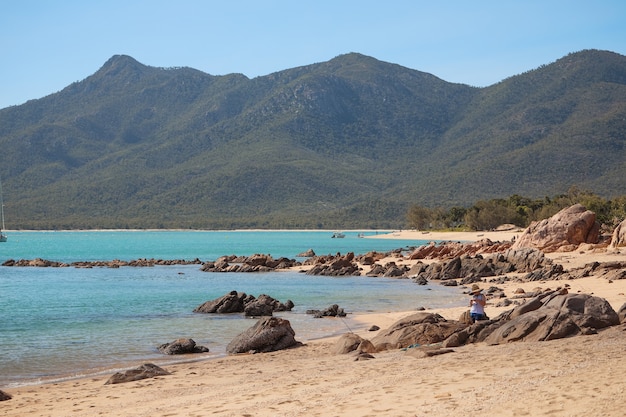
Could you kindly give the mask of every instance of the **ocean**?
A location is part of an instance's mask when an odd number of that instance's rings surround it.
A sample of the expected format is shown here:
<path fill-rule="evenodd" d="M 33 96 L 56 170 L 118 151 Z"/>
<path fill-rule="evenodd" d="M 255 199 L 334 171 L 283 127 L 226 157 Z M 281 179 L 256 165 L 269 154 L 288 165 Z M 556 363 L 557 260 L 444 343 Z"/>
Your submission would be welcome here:
<path fill-rule="evenodd" d="M 466 298 L 459 289 L 434 285 L 420 286 L 409 280 L 360 277 L 316 277 L 297 272 L 247 273 L 209 273 L 200 271 L 200 265 L 105 268 L 73 268 L 0 267 L 0 351 L 0 388 L 110 373 L 149 362 L 163 365 L 191 358 L 161 355 L 156 349 L 159 345 L 187 336 L 211 351 L 192 358 L 208 359 L 225 355 L 226 344 L 257 321 L 239 314 L 223 315 L 196 314 L 191 311 L 199 305 L 234 290 L 254 295 L 267 294 L 281 301 L 292 300 L 296 306 L 292 311 L 275 314 L 289 320 L 298 340 L 303 342 L 358 329 L 359 324 L 350 320 L 350 313 L 415 310 L 419 307 L 435 308 L 462 306 Z M 353 252 L 363 254 L 373 250 L 382 252 L 424 244 L 428 241 L 358 238 L 359 234 L 372 235 L 378 232 L 364 231 L 345 232 L 344 239 L 331 238 L 332 232 L 323 231 L 24 231 L 8 233 L 8 242 L 0 243 L 0 261 L 38 258 L 62 262 L 148 259 L 185 260 L 214 260 L 223 255 L 270 254 L 274 257 L 295 258 L 300 253 L 312 248 L 317 255 Z M 349 314 L 346 319 L 314 318 L 305 310 L 326 308 L 336 303 Z"/>

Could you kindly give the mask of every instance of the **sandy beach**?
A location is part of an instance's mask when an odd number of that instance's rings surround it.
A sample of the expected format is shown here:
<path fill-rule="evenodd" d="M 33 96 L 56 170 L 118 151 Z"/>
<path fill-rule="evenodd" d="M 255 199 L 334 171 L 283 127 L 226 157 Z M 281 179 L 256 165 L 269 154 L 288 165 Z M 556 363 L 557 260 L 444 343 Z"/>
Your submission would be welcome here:
<path fill-rule="evenodd" d="M 10 401 L 0 402 L 0 416 L 358 416 L 449 416 L 470 415 L 495 416 L 623 416 L 626 405 L 626 384 L 623 380 L 626 365 L 622 359 L 626 340 L 626 325 L 620 325 L 593 335 L 537 343 L 521 342 L 495 346 L 476 344 L 455 348 L 453 353 L 421 358 L 411 349 L 376 353 L 374 359 L 358 362 L 352 354 L 339 355 L 332 353 L 336 338 L 308 342 L 305 346 L 273 353 L 230 356 L 225 358 L 165 366 L 172 375 L 115 385 L 104 385 L 110 375 L 48 384 L 1 389 L 14 397 Z M 607 299 L 616 311 L 626 302 L 626 280 L 610 282 L 600 278 L 584 278 L 575 280 L 521 283 L 511 282 L 498 286 L 509 296 L 519 287 L 526 290 L 554 288 L 568 284 L 570 292 L 583 292 Z M 596 260 L 626 261 L 626 255 L 618 251 L 581 251 L 549 254 L 568 270 Z M 428 234 L 428 240 L 473 241 L 484 238 L 504 242 L 521 231 L 504 232 Z M 356 319 L 383 329 L 412 311 L 361 315 Z M 423 233 L 406 231 L 376 238 L 425 239 Z M 431 310 L 456 321 L 465 308 Z M 507 309 L 490 303 L 485 308 L 492 317 Z M 362 337 L 371 339 L 377 332 L 359 332 Z M 412 233 L 422 237 L 407 237 Z"/>

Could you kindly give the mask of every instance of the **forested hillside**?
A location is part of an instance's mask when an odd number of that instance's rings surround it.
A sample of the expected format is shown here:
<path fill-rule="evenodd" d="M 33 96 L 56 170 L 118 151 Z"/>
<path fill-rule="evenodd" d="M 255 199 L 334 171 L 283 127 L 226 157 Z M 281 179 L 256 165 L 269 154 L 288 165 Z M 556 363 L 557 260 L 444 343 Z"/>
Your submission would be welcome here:
<path fill-rule="evenodd" d="M 411 205 L 451 207 L 518 193 L 532 197 L 560 194 L 575 185 L 607 197 L 626 194 L 626 57 L 611 52 L 590 50 L 567 55 L 555 62 L 484 88 L 449 83 L 435 76 L 353 53 L 327 61 L 251 79 L 239 74 L 214 76 L 189 68 L 158 68 L 146 66 L 127 56 L 113 56 L 95 74 L 52 95 L 0 110 L 0 176 L 3 186 L 7 226 L 11 228 L 397 228 L 406 224 L 406 212 Z"/>

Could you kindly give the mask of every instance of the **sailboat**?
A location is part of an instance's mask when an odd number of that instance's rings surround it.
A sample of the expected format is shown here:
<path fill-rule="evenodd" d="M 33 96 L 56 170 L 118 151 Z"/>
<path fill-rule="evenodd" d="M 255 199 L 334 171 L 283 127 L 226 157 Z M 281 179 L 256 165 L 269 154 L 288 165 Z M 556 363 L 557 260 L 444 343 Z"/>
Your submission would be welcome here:
<path fill-rule="evenodd" d="M 0 235 L 0 242 L 6 242 L 7 240 L 7 235 L 3 233 L 4 228 L 5 230 L 4 210 L 4 206 L 2 196 L 2 186 L 0 181 L 0 216 L 1 220 Z"/>

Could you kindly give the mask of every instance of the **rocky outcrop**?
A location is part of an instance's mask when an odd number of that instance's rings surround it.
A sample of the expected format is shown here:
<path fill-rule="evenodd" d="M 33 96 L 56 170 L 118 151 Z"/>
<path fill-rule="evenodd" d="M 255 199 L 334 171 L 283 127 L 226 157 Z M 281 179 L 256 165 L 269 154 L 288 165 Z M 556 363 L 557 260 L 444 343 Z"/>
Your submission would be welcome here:
<path fill-rule="evenodd" d="M 516 249 L 523 248 L 535 248 L 544 252 L 569 251 L 574 251 L 581 243 L 589 243 L 594 244 L 599 242 L 600 232 L 600 225 L 596 220 L 596 216 L 594 212 L 588 210 L 580 204 L 576 204 L 562 210 L 550 218 L 532 223 L 513 244 L 512 248 Z"/>
<path fill-rule="evenodd" d="M 509 241 L 503 242 L 493 242 L 489 239 L 483 239 L 472 243 L 450 242 L 431 242 L 427 245 L 420 246 L 411 252 L 407 257 L 412 260 L 423 259 L 451 259 L 464 256 L 475 256 L 479 254 L 486 254 L 502 252 L 510 248 L 513 243 Z"/>
<path fill-rule="evenodd" d="M 278 259 L 274 259 L 271 255 L 257 254 L 247 257 L 233 255 L 221 257 L 212 262 L 207 262 L 202 265 L 201 270 L 205 272 L 270 272 L 275 270 L 286 269 L 301 265 L 298 261 L 282 257 Z"/>
<path fill-rule="evenodd" d="M 206 347 L 197 345 L 193 339 L 187 338 L 181 338 L 172 342 L 163 344 L 158 347 L 159 352 L 169 355 L 201 353 L 209 352 L 209 349 Z"/>
<path fill-rule="evenodd" d="M 380 331 L 371 341 L 376 351 L 380 351 L 392 349 L 420 347 L 436 347 L 451 348 L 471 343 L 482 342 L 492 345 L 520 341 L 543 341 L 580 335 L 594 334 L 601 329 L 617 325 L 626 320 L 626 303 L 617 314 L 607 301 L 601 298 L 586 294 L 568 294 L 565 288 L 554 291 L 546 291 L 491 320 L 486 320 L 470 323 L 465 312 L 458 321 L 445 319 L 437 314 L 422 312 L 411 315 L 400 320 L 387 329 Z M 357 343 L 362 345 L 363 341 L 352 337 L 342 340 L 342 350 L 356 349 Z"/>
<path fill-rule="evenodd" d="M 614 248 L 622 247 L 626 247 L 626 218 L 614 229 L 609 247 Z"/>
<path fill-rule="evenodd" d="M 553 279 L 563 273 L 562 265 L 555 264 L 540 251 L 527 248 L 522 249 L 509 249 L 504 252 L 485 256 L 479 254 L 474 257 L 464 256 L 429 264 L 419 264 L 419 269 L 415 271 L 414 280 L 419 281 L 428 280 L 437 280 L 442 281 L 459 279 L 462 285 L 480 281 L 487 277 L 493 277 L 510 273 L 528 273 L 526 280 Z"/>
<path fill-rule="evenodd" d="M 355 259 L 355 254 L 351 252 L 344 255 L 338 254 L 337 255 L 317 256 L 304 262 L 303 265 L 313 265 L 306 273 L 307 275 L 332 276 L 360 276 L 360 269 Z"/>
<path fill-rule="evenodd" d="M 600 329 L 619 324 L 619 317 L 607 301 L 601 298 L 585 294 L 567 294 L 561 295 L 557 293 L 547 294 L 541 299 L 534 299 L 525 304 L 514 309 L 509 314 L 505 314 L 495 323 L 499 325 L 491 331 L 481 341 L 491 345 L 506 343 L 513 341 L 543 341 L 593 333 Z M 534 305 L 539 307 L 534 309 Z"/>
<path fill-rule="evenodd" d="M 140 367 L 122 372 L 116 373 L 109 378 L 105 384 L 105 385 L 122 383 L 157 377 L 157 376 L 170 375 L 169 372 L 153 364 L 148 363 L 140 366 Z"/>
<path fill-rule="evenodd" d="M 23 259 L 19 260 L 10 259 L 4 262 L 1 266 L 30 267 L 64 267 L 87 268 L 101 267 L 108 268 L 131 267 L 147 267 L 160 266 L 183 265 L 203 264 L 199 259 L 189 260 L 178 260 L 148 259 L 143 258 L 129 261 L 116 260 L 108 261 L 79 261 L 67 263 L 38 258 L 30 260 Z"/>
<path fill-rule="evenodd" d="M 294 307 L 294 303 L 290 299 L 283 303 L 267 295 L 262 294 L 257 298 L 242 292 L 233 291 L 213 300 L 207 301 L 194 309 L 193 312 L 198 313 L 218 314 L 243 313 L 247 316 L 270 316 L 276 311 L 290 311 Z"/>
<path fill-rule="evenodd" d="M 412 269 L 405 265 L 398 265 L 392 261 L 385 264 L 386 265 L 382 265 L 375 263 L 373 264 L 369 272 L 366 273 L 366 276 L 371 277 L 402 278 L 407 278 L 411 270 Z"/>
<path fill-rule="evenodd" d="M 295 347 L 302 344 L 295 340 L 295 333 L 288 320 L 275 317 L 264 317 L 258 321 L 255 325 L 239 335 L 228 344 L 226 350 L 228 354 L 247 353 L 259 353 L 270 352 Z"/>

